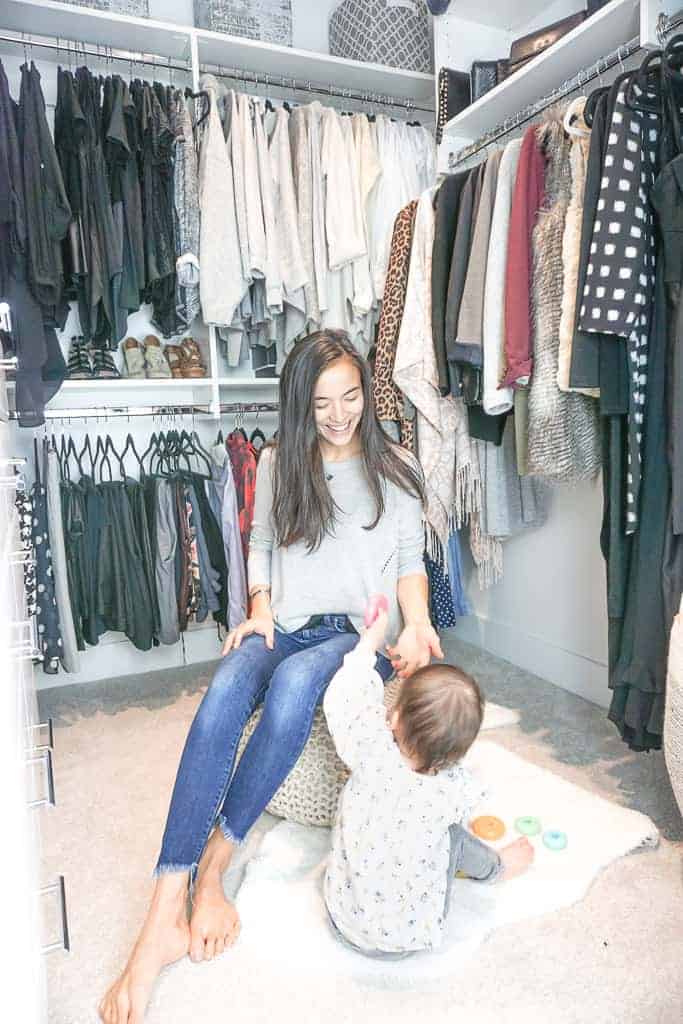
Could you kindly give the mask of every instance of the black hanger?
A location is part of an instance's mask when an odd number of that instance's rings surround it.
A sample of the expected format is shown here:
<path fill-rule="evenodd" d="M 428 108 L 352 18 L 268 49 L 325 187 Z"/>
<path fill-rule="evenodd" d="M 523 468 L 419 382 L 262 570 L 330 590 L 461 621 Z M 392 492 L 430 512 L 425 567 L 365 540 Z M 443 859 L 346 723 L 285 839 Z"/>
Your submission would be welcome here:
<path fill-rule="evenodd" d="M 630 109 L 646 112 L 661 113 L 662 94 L 661 85 L 663 73 L 663 54 L 661 50 L 652 50 L 644 59 L 638 69 L 632 72 L 626 83 L 625 94 L 625 103 Z M 640 96 L 636 95 L 634 91 L 636 85 L 640 92 Z M 654 99 L 649 98 L 647 94 L 655 92 Z M 658 66 L 652 67 L 655 61 L 659 62 Z"/>
<path fill-rule="evenodd" d="M 105 451 L 110 452 L 118 462 L 121 479 L 124 480 L 126 475 L 123 457 L 119 455 L 113 443 L 111 436 L 108 434 L 105 443 Z"/>
<path fill-rule="evenodd" d="M 113 482 L 113 472 L 110 458 L 107 451 L 108 443 L 110 439 L 107 436 L 107 442 L 103 444 L 101 436 L 98 437 L 95 453 L 95 460 L 97 463 L 98 453 L 100 458 L 99 474 L 100 482 L 104 482 L 104 472 L 105 464 L 109 472 L 109 482 Z"/>
<path fill-rule="evenodd" d="M 218 445 L 224 445 L 224 442 L 225 443 L 223 434 L 222 429 L 219 429 L 215 443 Z"/>
<path fill-rule="evenodd" d="M 80 453 L 77 457 L 77 459 L 82 476 L 84 475 L 82 467 L 82 458 L 87 451 L 90 461 L 90 476 L 94 481 L 95 471 L 95 460 L 93 457 L 93 453 L 91 445 L 90 436 L 86 435 L 85 441 Z"/>
<path fill-rule="evenodd" d="M 209 454 L 203 446 L 196 430 L 193 430 L 191 434 L 191 439 L 196 449 L 198 457 L 206 464 L 209 476 L 209 480 L 213 478 L 213 472 L 211 456 Z"/>
<path fill-rule="evenodd" d="M 138 464 L 140 477 L 141 481 L 145 475 L 145 472 L 142 460 L 138 454 L 135 446 L 133 438 L 131 433 L 129 433 L 126 438 L 124 447 L 121 454 L 121 462 L 124 463 L 127 452 L 131 450 Z"/>
<path fill-rule="evenodd" d="M 265 104 L 265 108 L 266 112 L 274 112 L 275 109 L 272 102 L 270 98 L 266 98 Z"/>
<path fill-rule="evenodd" d="M 255 451 L 259 452 L 267 442 L 267 438 L 263 432 L 259 427 L 255 427 L 249 439 L 249 443 L 254 447 Z M 255 443 L 260 440 L 260 445 Z"/>
<path fill-rule="evenodd" d="M 203 111 L 195 125 L 195 130 L 208 117 L 210 110 L 210 99 L 209 94 L 205 89 L 194 93 L 188 85 L 185 90 L 185 98 L 192 99 L 202 99 L 205 101 Z"/>
<path fill-rule="evenodd" d="M 609 92 L 609 86 L 602 86 L 593 90 L 587 99 L 583 113 L 583 117 L 586 124 L 589 128 L 592 128 L 594 114 L 599 100 L 603 96 Z"/>

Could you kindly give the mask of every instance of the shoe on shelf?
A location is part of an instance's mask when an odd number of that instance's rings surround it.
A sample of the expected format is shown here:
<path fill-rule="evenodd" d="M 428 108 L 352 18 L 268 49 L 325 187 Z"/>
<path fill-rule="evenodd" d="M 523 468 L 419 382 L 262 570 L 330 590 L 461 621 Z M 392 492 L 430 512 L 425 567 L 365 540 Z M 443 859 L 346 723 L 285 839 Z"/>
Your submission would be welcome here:
<path fill-rule="evenodd" d="M 67 377 L 72 380 L 83 379 L 92 379 L 93 373 L 88 352 L 88 347 L 82 336 L 72 336 L 70 343 L 67 371 Z"/>
<path fill-rule="evenodd" d="M 164 349 L 164 355 L 169 367 L 172 378 L 183 378 L 185 375 L 183 371 L 184 359 L 183 353 L 181 347 L 177 345 L 166 345 Z"/>
<path fill-rule="evenodd" d="M 115 364 L 112 354 L 109 350 L 103 349 L 93 349 L 93 376 L 97 379 L 119 379 L 121 375 Z"/>
<path fill-rule="evenodd" d="M 147 375 L 145 369 L 145 357 L 143 349 L 139 342 L 134 337 L 128 337 L 122 342 L 122 346 L 125 368 L 125 375 L 129 378 L 145 379 Z"/>
<path fill-rule="evenodd" d="M 172 378 L 172 373 L 168 362 L 164 357 L 164 352 L 159 338 L 153 335 L 147 335 L 144 340 L 144 353 L 147 377 L 150 378 Z"/>
<path fill-rule="evenodd" d="M 201 351 L 196 341 L 190 337 L 186 337 L 181 344 L 181 350 L 183 357 L 183 362 L 182 373 L 185 378 L 204 378 L 207 376 L 206 369 L 203 364 L 201 355 Z"/>

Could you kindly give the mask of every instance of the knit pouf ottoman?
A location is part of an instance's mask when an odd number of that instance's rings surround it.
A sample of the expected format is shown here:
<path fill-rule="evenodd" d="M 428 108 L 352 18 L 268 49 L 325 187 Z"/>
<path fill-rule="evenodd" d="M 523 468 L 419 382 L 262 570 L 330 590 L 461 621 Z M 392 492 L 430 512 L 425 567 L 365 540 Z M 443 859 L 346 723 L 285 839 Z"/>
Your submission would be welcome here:
<path fill-rule="evenodd" d="M 349 775 L 348 770 L 338 756 L 328 729 L 322 707 L 318 707 L 315 712 L 311 734 L 295 766 L 274 795 L 267 808 L 271 814 L 300 824 L 331 827 L 334 821 L 339 795 Z M 262 710 L 260 706 L 252 715 L 244 729 L 238 750 L 238 761 L 261 716 Z M 401 681 L 394 677 L 385 687 L 385 707 L 390 708 L 396 699 Z"/>
<path fill-rule="evenodd" d="M 674 794 L 683 815 L 683 614 L 679 613 L 675 618 L 671 633 L 669 653 L 663 743 L 666 763 Z"/>

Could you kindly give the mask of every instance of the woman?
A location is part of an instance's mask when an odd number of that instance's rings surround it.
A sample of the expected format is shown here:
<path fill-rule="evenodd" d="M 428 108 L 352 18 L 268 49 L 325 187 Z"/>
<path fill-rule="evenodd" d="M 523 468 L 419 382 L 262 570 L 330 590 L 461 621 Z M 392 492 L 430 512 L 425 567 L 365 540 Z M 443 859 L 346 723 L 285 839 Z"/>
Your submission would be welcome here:
<path fill-rule="evenodd" d="M 309 735 L 315 710 L 346 653 L 355 645 L 369 595 L 384 592 L 389 602 L 389 633 L 396 641 L 388 649 L 391 659 L 379 654 L 378 669 L 385 681 L 394 669 L 404 677 L 443 653 L 429 619 L 427 582 L 423 566 L 422 484 L 416 462 L 389 439 L 378 423 L 372 406 L 370 369 L 342 331 L 320 331 L 297 344 L 285 364 L 280 382 L 281 414 L 278 444 L 265 450 L 259 464 L 249 559 L 251 617 L 227 635 L 221 662 L 190 729 L 177 776 L 156 872 L 157 880 L 150 910 L 126 969 L 102 1001 L 100 1013 L 106 1024 L 140 1024 L 154 980 L 162 967 L 189 952 L 194 962 L 211 959 L 233 943 L 239 931 L 238 911 L 224 897 L 221 878 L 232 856 L 297 760 Z M 233 774 L 235 755 L 245 724 L 260 701 L 264 712 Z M 188 924 L 185 911 L 188 883 L 192 882 L 192 916 Z"/>

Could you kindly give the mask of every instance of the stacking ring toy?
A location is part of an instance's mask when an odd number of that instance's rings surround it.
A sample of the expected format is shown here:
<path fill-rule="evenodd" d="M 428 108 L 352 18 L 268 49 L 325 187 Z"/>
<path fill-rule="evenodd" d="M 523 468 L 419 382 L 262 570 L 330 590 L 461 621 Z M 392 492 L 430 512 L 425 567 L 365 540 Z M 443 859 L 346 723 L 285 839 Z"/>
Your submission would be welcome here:
<path fill-rule="evenodd" d="M 372 625 L 379 615 L 383 612 L 388 612 L 388 600 L 384 594 L 377 594 L 371 596 L 368 601 L 364 617 L 364 625 L 368 628 Z"/>
<path fill-rule="evenodd" d="M 537 817 L 529 816 L 524 816 L 516 818 L 514 825 L 516 830 L 523 835 L 528 836 L 535 836 L 541 832 L 541 822 Z"/>
<path fill-rule="evenodd" d="M 565 849 L 568 843 L 568 839 L 566 833 L 558 830 L 547 830 L 543 835 L 543 843 L 549 850 L 558 851 Z"/>
<path fill-rule="evenodd" d="M 485 815 L 475 818 L 470 824 L 470 828 L 475 835 L 482 839 L 490 841 L 494 841 L 501 838 L 505 833 L 506 829 L 502 820 L 495 816 Z"/>

